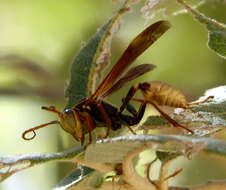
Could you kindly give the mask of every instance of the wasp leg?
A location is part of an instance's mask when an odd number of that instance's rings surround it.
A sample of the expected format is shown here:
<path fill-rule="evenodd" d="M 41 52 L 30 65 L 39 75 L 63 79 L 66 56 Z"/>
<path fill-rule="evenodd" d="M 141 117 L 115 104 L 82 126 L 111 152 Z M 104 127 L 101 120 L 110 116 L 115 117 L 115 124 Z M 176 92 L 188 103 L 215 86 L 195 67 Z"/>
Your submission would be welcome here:
<path fill-rule="evenodd" d="M 147 105 L 145 101 L 144 103 L 142 103 L 137 113 L 137 116 L 133 117 L 134 118 L 130 121 L 130 125 L 135 125 L 139 123 L 143 117 L 146 107 L 146 106 Z"/>
<path fill-rule="evenodd" d="M 94 128 L 95 123 L 91 115 L 90 114 L 86 114 L 85 119 L 86 117 L 87 125 L 86 125 L 89 135 L 89 144 L 93 143 L 92 142 L 92 133 L 91 133 Z M 81 140 L 82 145 L 84 142 L 84 136 Z M 83 129 L 83 133 L 84 135 L 84 131 Z"/>
<path fill-rule="evenodd" d="M 132 86 L 126 96 L 123 100 L 123 103 L 120 108 L 120 113 L 122 113 L 129 103 L 131 99 L 132 99 L 135 94 L 138 89 L 139 91 L 139 84 Z"/>
<path fill-rule="evenodd" d="M 128 103 L 126 107 L 126 110 L 130 113 L 135 117 L 137 117 L 137 112 L 135 108 L 134 109 L 134 105 L 133 107 L 132 105 Z M 122 103 L 124 103 L 125 99 L 124 97 L 122 100 Z"/>
<path fill-rule="evenodd" d="M 167 119 L 173 126 L 182 128 L 188 131 L 189 133 L 190 131 L 193 135 L 194 132 L 191 130 L 182 125 L 181 125 L 170 117 L 169 115 L 164 112 L 155 104 L 150 101 L 147 102 L 149 103 L 155 107 L 155 109 L 157 109 L 160 114 L 164 117 L 166 118 L 164 119 Z"/>
<path fill-rule="evenodd" d="M 132 130 L 133 134 L 136 134 L 132 129 L 133 128 L 129 127 L 135 125 L 139 123 L 143 117 L 146 107 L 146 103 L 142 103 L 137 113 L 137 116 L 135 117 L 133 117 L 132 121 L 131 119 L 129 126 L 128 124 L 128 128 L 130 129 L 131 132 Z"/>
<path fill-rule="evenodd" d="M 124 121 L 126 124 L 126 125 L 131 132 L 132 134 L 136 135 L 136 132 L 131 128 L 132 124 L 131 126 L 132 121 L 134 121 L 134 117 L 120 113 L 119 112 L 119 116 L 123 122 Z"/>
<path fill-rule="evenodd" d="M 125 122 L 126 122 L 127 126 L 131 132 L 135 135 L 136 135 L 136 134 L 131 127 L 131 126 L 135 125 L 139 123 L 143 117 L 146 107 L 146 102 L 142 103 L 135 117 L 134 115 L 133 117 L 128 115 L 125 115 L 119 112 L 119 115 L 121 119 Z"/>
<path fill-rule="evenodd" d="M 199 105 L 200 104 L 206 103 L 209 99 L 213 99 L 215 97 L 213 96 L 208 96 L 207 98 L 201 101 L 197 102 L 195 102 L 187 103 L 187 106 Z"/>
<path fill-rule="evenodd" d="M 123 114 L 121 113 L 126 109 L 128 111 L 134 116 L 132 120 L 130 120 L 129 125 L 134 125 L 139 123 L 142 118 L 143 117 L 146 106 L 146 102 L 142 102 L 141 106 L 140 107 L 138 113 L 136 110 L 130 103 L 129 105 L 130 100 L 132 99 L 136 92 L 136 91 L 140 89 L 140 84 L 135 84 L 137 85 L 132 86 L 127 94 L 125 98 L 122 99 L 123 104 L 121 106 L 119 110 L 119 114 Z"/>
<path fill-rule="evenodd" d="M 157 105 L 152 102 L 148 100 L 139 99 L 135 98 L 132 98 L 133 101 L 144 103 L 145 101 L 147 105 L 147 103 L 148 103 L 154 106 L 157 111 L 166 119 L 170 122 L 173 126 L 182 128 L 193 134 L 194 133 L 193 131 L 189 129 L 184 126 L 181 125 L 170 117 L 170 116 L 161 110 Z"/>
<path fill-rule="evenodd" d="M 140 107 L 138 113 L 135 109 L 130 103 L 129 105 L 130 100 L 132 99 L 138 89 L 139 91 L 140 87 L 141 89 L 140 84 L 135 84 L 137 85 L 132 86 L 127 94 L 125 98 L 123 98 L 123 103 L 120 108 L 119 113 L 123 118 L 122 113 L 126 108 L 133 116 L 133 117 L 126 121 L 125 121 L 128 125 L 129 130 L 134 134 L 136 134 L 132 129 L 130 126 L 138 124 L 141 120 L 144 114 L 146 107 L 146 102 L 142 102 L 141 106 Z"/>
<path fill-rule="evenodd" d="M 140 120 L 141 120 L 143 116 L 142 112 L 140 112 L 143 108 L 141 107 L 146 107 L 145 103 L 147 102 L 143 101 L 138 112 L 136 112 L 135 108 L 130 104 L 129 103 L 130 101 L 138 90 L 142 90 L 143 88 L 143 84 L 139 83 L 131 87 L 125 98 L 122 99 L 123 103 L 120 108 L 120 111 L 118 112 L 122 113 L 126 108 L 134 117 L 140 118 Z M 141 119 L 140 117 L 141 115 Z M 137 123 L 139 123 L 138 121 Z"/>
<path fill-rule="evenodd" d="M 110 130 L 112 127 L 111 120 L 107 113 L 106 112 L 102 104 L 103 103 L 98 103 L 97 106 L 98 109 L 101 113 L 106 124 L 107 128 L 107 132 L 104 138 L 108 137 L 110 132 Z"/>
<path fill-rule="evenodd" d="M 85 131 L 83 126 L 82 131 L 81 144 L 82 146 L 84 144 L 85 138 Z M 91 140 L 92 142 L 92 138 L 91 136 Z M 90 133 L 89 134 L 90 136 Z M 90 138 L 89 139 L 90 141 Z M 91 142 L 90 143 L 91 145 Z"/>
<path fill-rule="evenodd" d="M 137 117 L 133 117 L 135 118 L 134 123 L 137 123 L 135 122 L 140 120 L 139 119 L 141 120 L 143 116 L 144 112 L 142 109 L 145 109 L 147 103 L 152 104 L 159 112 L 164 117 L 174 126 L 176 127 L 180 127 L 192 133 L 192 134 L 195 133 L 191 130 L 181 125 L 174 120 L 168 115 L 161 110 L 158 106 L 151 101 L 147 100 L 142 100 L 133 98 L 133 97 L 138 89 L 142 91 L 149 87 L 149 84 L 147 83 L 139 83 L 131 87 L 125 98 L 121 107 L 120 108 L 120 113 L 122 113 L 125 108 L 127 108 L 128 105 L 131 99 L 136 100 L 134 101 L 139 100 L 136 102 L 140 102 L 142 103 L 139 111 L 138 111 L 137 121 L 136 118 Z"/>

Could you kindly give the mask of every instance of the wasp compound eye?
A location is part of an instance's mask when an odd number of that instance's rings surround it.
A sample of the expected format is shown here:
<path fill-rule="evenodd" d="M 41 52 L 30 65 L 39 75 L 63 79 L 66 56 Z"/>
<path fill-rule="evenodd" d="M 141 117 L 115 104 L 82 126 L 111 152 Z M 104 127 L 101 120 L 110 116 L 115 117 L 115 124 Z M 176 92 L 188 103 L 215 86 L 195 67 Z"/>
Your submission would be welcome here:
<path fill-rule="evenodd" d="M 70 109 L 67 109 L 63 111 L 63 114 L 72 114 L 74 112 Z"/>

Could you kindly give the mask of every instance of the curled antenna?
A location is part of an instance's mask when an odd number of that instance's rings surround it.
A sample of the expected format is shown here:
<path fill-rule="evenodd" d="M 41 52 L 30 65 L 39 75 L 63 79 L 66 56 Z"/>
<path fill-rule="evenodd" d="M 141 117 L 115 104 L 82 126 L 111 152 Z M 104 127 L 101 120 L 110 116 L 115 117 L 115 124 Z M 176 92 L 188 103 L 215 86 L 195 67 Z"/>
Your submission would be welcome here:
<path fill-rule="evenodd" d="M 23 132 L 22 137 L 24 140 L 32 140 L 36 135 L 35 129 L 36 130 L 37 130 L 46 126 L 53 124 L 59 124 L 60 122 L 56 120 L 54 121 L 53 121 L 43 124 L 27 130 Z M 26 137 L 27 134 L 31 132 L 33 132 L 33 136 L 31 137 Z"/>
<path fill-rule="evenodd" d="M 36 134 L 35 130 L 37 130 L 41 128 L 45 127 L 52 124 L 57 124 L 61 123 L 57 120 L 56 120 L 54 121 L 53 121 L 46 123 L 43 124 L 29 129 L 23 132 L 22 137 L 25 140 L 31 140 L 35 138 Z M 56 113 L 57 113 L 60 118 L 63 118 L 63 114 L 60 111 L 56 110 L 54 106 L 46 107 L 47 106 L 42 106 L 41 109 L 49 111 Z M 26 137 L 27 134 L 31 132 L 33 132 L 33 136 L 29 137 Z"/>

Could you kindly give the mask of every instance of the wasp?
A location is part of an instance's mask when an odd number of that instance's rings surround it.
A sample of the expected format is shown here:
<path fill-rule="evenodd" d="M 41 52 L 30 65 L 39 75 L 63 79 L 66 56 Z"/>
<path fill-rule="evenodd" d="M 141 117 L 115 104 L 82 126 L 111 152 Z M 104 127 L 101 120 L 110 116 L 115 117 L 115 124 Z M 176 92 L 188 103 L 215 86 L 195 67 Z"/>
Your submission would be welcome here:
<path fill-rule="evenodd" d="M 126 106 L 128 106 L 131 99 L 137 102 L 146 103 L 150 104 L 158 110 L 160 114 L 168 120 L 173 126 L 182 128 L 188 131 L 189 132 L 193 133 L 193 131 L 180 124 L 174 120 L 159 107 L 160 106 L 166 106 L 170 107 L 187 109 L 189 106 L 201 104 L 206 102 L 210 99 L 215 97 L 209 96 L 205 99 L 203 101 L 188 103 L 185 96 L 181 91 L 166 83 L 159 81 L 151 81 L 149 82 L 145 82 L 136 84 L 131 87 L 126 96 L 123 100 L 124 101 L 122 106 L 121 107 L 122 111 Z M 133 98 L 135 94 L 139 89 L 144 96 L 144 100 L 142 99 Z"/>
<path fill-rule="evenodd" d="M 142 32 L 132 41 L 108 74 L 93 94 L 89 97 L 83 99 L 70 109 L 67 109 L 62 112 L 55 109 L 55 107 L 49 107 L 43 106 L 42 109 L 56 113 L 60 119 L 58 120 L 49 122 L 32 128 L 25 131 L 22 136 L 25 140 L 32 140 L 36 135 L 35 131 L 46 126 L 53 124 L 59 124 L 62 128 L 64 130 L 72 135 L 77 141 L 81 141 L 81 144 L 84 144 L 85 138 L 85 133 L 88 132 L 90 144 L 92 141 L 92 136 L 91 132 L 97 127 L 107 127 L 106 136 L 108 138 L 110 130 L 118 130 L 122 125 L 126 125 L 133 132 L 131 126 L 138 124 L 142 118 L 146 107 L 146 102 L 141 103 L 138 112 L 131 106 L 124 104 L 119 108 L 103 100 L 108 96 L 120 89 L 128 82 L 150 71 L 156 67 L 151 64 L 142 64 L 129 69 L 126 73 L 126 70 L 133 62 L 139 56 L 161 36 L 170 28 L 170 22 L 161 20 L 151 25 Z M 32 137 L 25 137 L 29 132 L 33 132 Z M 122 114 L 126 108 L 130 114 Z"/>

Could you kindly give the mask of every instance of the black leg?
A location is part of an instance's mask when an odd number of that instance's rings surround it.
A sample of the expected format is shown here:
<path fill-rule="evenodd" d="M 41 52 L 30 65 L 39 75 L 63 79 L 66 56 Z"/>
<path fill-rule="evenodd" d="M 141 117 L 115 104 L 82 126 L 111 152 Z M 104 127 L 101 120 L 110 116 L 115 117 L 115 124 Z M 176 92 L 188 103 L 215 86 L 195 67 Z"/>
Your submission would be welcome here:
<path fill-rule="evenodd" d="M 137 117 L 137 112 L 135 108 L 134 109 L 134 105 L 133 107 L 132 105 L 128 103 L 126 107 L 126 110 L 130 113 L 135 117 Z M 125 99 L 124 97 L 122 100 L 122 103 L 124 103 Z"/>
<path fill-rule="evenodd" d="M 126 96 L 123 101 L 123 103 L 120 108 L 120 113 L 122 113 L 129 103 L 132 98 L 135 94 L 136 92 L 139 88 L 139 84 L 132 86 Z"/>
<path fill-rule="evenodd" d="M 130 127 L 137 124 L 141 121 L 141 120 L 144 114 L 146 107 L 146 103 L 142 103 L 142 105 L 140 107 L 139 111 L 137 112 L 137 116 L 134 116 L 132 117 L 128 115 L 125 115 L 121 113 L 120 112 L 119 117 L 126 123 L 127 123 L 128 130 L 129 129 L 132 133 L 132 134 L 136 135 L 136 132 Z"/>
<path fill-rule="evenodd" d="M 137 116 L 131 116 L 120 113 L 119 114 L 120 118 L 129 126 L 135 125 L 139 123 L 143 117 L 146 107 L 146 103 L 142 103 L 142 105 L 140 107 L 138 113 L 137 111 Z"/>
<path fill-rule="evenodd" d="M 130 125 L 135 125 L 139 123 L 143 117 L 146 107 L 146 103 L 142 103 L 137 113 L 137 116 L 133 118 L 133 121 L 132 119 Z"/>
<path fill-rule="evenodd" d="M 136 91 L 140 89 L 140 84 L 135 84 L 137 85 L 132 86 L 127 94 L 125 98 L 122 99 L 123 103 L 121 107 L 120 108 L 119 114 L 123 117 L 127 117 L 121 113 L 125 110 L 123 109 L 125 109 L 129 111 L 133 116 L 134 117 L 129 117 L 126 119 L 125 119 L 127 123 L 129 126 L 138 124 L 141 120 L 144 114 L 146 107 L 146 102 L 142 102 L 141 106 L 140 107 L 138 113 L 136 110 L 130 103 L 129 105 L 130 100 L 132 99 L 136 92 Z"/>

